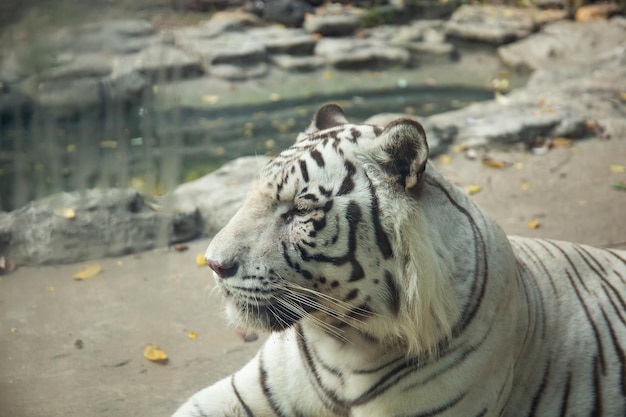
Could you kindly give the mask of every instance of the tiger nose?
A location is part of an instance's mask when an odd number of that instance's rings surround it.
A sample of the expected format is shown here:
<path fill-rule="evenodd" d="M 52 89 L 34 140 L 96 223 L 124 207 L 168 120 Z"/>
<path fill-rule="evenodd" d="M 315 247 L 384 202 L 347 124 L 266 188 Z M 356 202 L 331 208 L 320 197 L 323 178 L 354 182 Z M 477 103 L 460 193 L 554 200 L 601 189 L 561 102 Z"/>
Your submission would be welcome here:
<path fill-rule="evenodd" d="M 217 261 L 211 259 L 205 258 L 207 265 L 221 278 L 227 278 L 231 277 L 235 275 L 237 271 L 239 266 L 236 261 L 223 262 Z"/>

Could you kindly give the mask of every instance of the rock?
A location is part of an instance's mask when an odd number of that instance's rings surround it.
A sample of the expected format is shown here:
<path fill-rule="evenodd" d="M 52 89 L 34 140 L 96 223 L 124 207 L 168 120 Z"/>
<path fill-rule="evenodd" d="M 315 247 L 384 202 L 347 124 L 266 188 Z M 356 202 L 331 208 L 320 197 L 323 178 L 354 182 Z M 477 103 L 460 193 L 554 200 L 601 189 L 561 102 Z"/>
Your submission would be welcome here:
<path fill-rule="evenodd" d="M 582 24 L 569 21 L 560 21 L 547 25 L 538 33 L 526 39 L 498 48 L 498 53 L 503 62 L 510 66 L 533 69 L 541 68 L 558 63 L 558 65 L 574 65 L 585 64 L 591 61 L 600 54 L 605 53 L 618 46 L 625 39 L 625 31 L 618 21 L 611 21 L 607 22 L 601 21 Z"/>
<path fill-rule="evenodd" d="M 20 265 L 34 265 L 75 262 L 107 256 L 116 256 L 150 249 L 168 244 L 189 240 L 198 236 L 202 230 L 200 214 L 193 207 L 186 211 L 175 210 L 160 206 L 130 189 L 97 189 L 84 192 L 61 193 L 33 202 L 22 208 L 0 217 L 0 235 L 9 237 L 5 255 Z"/>
<path fill-rule="evenodd" d="M 433 130 L 444 131 L 456 131 L 454 142 L 474 147 L 479 146 L 508 145 L 518 143 L 531 144 L 537 137 L 550 138 L 564 136 L 570 138 L 580 138 L 586 134 L 585 119 L 562 106 L 550 106 L 542 107 L 536 102 L 516 102 L 504 105 L 492 100 L 492 102 L 478 103 L 457 111 L 448 112 L 432 116 L 427 119 L 427 123 Z"/>
<path fill-rule="evenodd" d="M 452 61 L 458 58 L 459 55 L 457 49 L 450 43 L 426 42 L 413 42 L 403 45 L 407 50 L 411 52 L 413 63 L 417 62 L 419 64 L 424 64 L 443 63 Z"/>
<path fill-rule="evenodd" d="M 111 53 L 136 53 L 149 46 L 162 43 L 162 36 L 158 34 L 150 23 L 144 20 L 115 20 L 86 24 L 75 28 L 62 31 L 54 42 L 63 50 L 78 53 L 100 52 L 105 51 Z"/>
<path fill-rule="evenodd" d="M 516 8 L 501 6 L 482 6 L 464 5 L 455 11 L 451 18 L 446 24 L 446 35 L 455 37 L 497 45 L 508 43 L 526 37 L 535 30 L 535 22 L 529 14 L 523 12 Z"/>
<path fill-rule="evenodd" d="M 212 65 L 209 71 L 210 75 L 229 81 L 242 81 L 250 79 L 259 78 L 266 76 L 268 72 L 268 65 L 264 63 L 260 63 L 252 65 L 240 65 L 224 64 Z"/>
<path fill-rule="evenodd" d="M 270 59 L 273 64 L 286 71 L 293 72 L 306 72 L 318 69 L 324 66 L 325 62 L 324 58 L 317 56 L 297 56 L 282 54 L 280 55 L 272 55 Z"/>
<path fill-rule="evenodd" d="M 278 26 L 258 29 L 252 29 L 247 32 L 249 37 L 257 40 L 264 45 L 268 54 L 308 55 L 313 54 L 317 40 L 311 35 L 300 29 L 291 29 Z"/>
<path fill-rule="evenodd" d="M 197 12 L 204 12 L 229 8 L 239 7 L 244 4 L 244 0 L 171 0 L 171 4 L 175 10 L 189 10 Z"/>
<path fill-rule="evenodd" d="M 235 18 L 225 18 L 217 19 L 213 18 L 199 25 L 193 26 L 186 26 L 168 29 L 168 33 L 172 36 L 174 44 L 180 44 L 190 40 L 205 39 L 211 39 L 228 33 L 239 32 L 243 30 L 245 25 L 243 21 Z"/>
<path fill-rule="evenodd" d="M 358 39 L 347 38 L 343 39 L 323 39 L 318 42 L 315 49 L 315 54 L 324 58 L 326 62 L 338 69 L 347 70 L 352 70 L 382 68 L 396 66 L 405 66 L 409 64 L 410 60 L 410 53 L 405 49 L 392 46 L 374 39 Z"/>
<path fill-rule="evenodd" d="M 71 80 L 81 78 L 98 78 L 107 76 L 111 73 L 113 64 L 110 56 L 106 56 L 99 53 L 87 53 L 79 55 L 72 59 L 67 64 L 57 66 L 42 74 L 39 78 L 43 81 L 56 81 Z"/>
<path fill-rule="evenodd" d="M 317 33 L 323 36 L 335 37 L 350 36 L 354 34 L 360 23 L 360 18 L 352 14 L 343 14 L 341 15 L 308 15 L 304 23 L 304 29 L 310 33 Z"/>
<path fill-rule="evenodd" d="M 164 45 L 159 45 L 146 48 L 132 58 L 132 67 L 144 76 L 154 82 L 159 82 L 175 80 L 181 80 L 198 77 L 204 75 L 204 70 L 202 62 L 200 58 L 180 49 L 176 47 Z"/>
<path fill-rule="evenodd" d="M 265 1 L 262 15 L 264 20 L 271 22 L 279 23 L 289 27 L 301 27 L 306 15 L 304 14 L 313 12 L 313 7 L 301 0 L 271 0 L 273 1 Z"/>
<path fill-rule="evenodd" d="M 201 214 L 203 222 L 205 235 L 212 236 L 218 232 L 230 219 L 241 205 L 258 171 L 269 161 L 269 157 L 256 156 L 252 157 L 241 157 L 226 164 L 218 170 L 199 179 L 181 185 L 166 197 L 176 202 L 174 207 L 182 209 L 184 213 L 197 208 Z"/>

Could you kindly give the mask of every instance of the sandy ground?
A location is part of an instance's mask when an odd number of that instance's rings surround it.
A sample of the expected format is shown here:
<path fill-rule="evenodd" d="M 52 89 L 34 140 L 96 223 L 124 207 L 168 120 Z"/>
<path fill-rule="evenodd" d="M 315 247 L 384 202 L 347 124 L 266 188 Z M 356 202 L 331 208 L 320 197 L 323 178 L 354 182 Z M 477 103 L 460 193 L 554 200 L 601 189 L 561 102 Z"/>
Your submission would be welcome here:
<path fill-rule="evenodd" d="M 197 267 L 195 256 L 203 252 L 208 242 L 204 240 L 191 243 L 188 251 L 159 250 L 139 255 L 101 261 L 103 271 L 94 278 L 80 282 L 72 279 L 72 275 L 83 268 L 84 264 L 21 268 L 0 280 L 0 417 L 109 416 L 168 416 L 192 393 L 237 369 L 257 350 L 262 339 L 245 343 L 241 336 L 225 326 L 220 311 L 220 298 L 211 292 L 212 284 L 208 268 Z M 505 169 L 486 168 L 460 154 L 450 154 L 450 163 L 436 163 L 459 186 L 478 185 L 483 188 L 474 198 L 510 233 L 572 240 L 596 245 L 626 248 L 626 192 L 613 189 L 611 183 L 626 179 L 626 173 L 614 173 L 609 168 L 610 164 L 626 165 L 626 139 L 614 138 L 608 141 L 594 139 L 576 143 L 574 148 L 554 149 L 544 155 L 530 155 L 520 152 L 491 152 L 495 159 L 514 164 Z M 166 365 L 149 362 L 142 355 L 145 345 L 156 343 L 170 356 Z M 532 231 L 526 225 L 535 218 L 540 226 Z M 195 332 L 197 337 L 190 340 L 188 332 Z"/>

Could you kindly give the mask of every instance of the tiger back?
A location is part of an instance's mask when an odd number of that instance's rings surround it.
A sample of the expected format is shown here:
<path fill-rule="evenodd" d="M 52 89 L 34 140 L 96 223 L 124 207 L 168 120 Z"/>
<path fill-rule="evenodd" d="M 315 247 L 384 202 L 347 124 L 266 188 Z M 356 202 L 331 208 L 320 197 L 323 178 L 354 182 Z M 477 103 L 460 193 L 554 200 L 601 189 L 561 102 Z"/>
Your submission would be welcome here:
<path fill-rule="evenodd" d="M 270 337 L 253 359 L 239 371 L 196 393 L 176 412 L 175 416 L 485 416 L 626 415 L 625 364 L 626 328 L 626 253 L 563 242 L 515 237 L 510 238 L 463 193 L 441 176 L 428 161 L 428 146 L 421 124 L 404 118 L 383 126 L 350 124 L 338 105 L 326 105 L 318 110 L 309 129 L 298 136 L 295 144 L 268 163 L 259 175 L 240 210 L 209 244 L 205 256 L 226 303 L 226 316 L 233 325 L 270 331 Z"/>

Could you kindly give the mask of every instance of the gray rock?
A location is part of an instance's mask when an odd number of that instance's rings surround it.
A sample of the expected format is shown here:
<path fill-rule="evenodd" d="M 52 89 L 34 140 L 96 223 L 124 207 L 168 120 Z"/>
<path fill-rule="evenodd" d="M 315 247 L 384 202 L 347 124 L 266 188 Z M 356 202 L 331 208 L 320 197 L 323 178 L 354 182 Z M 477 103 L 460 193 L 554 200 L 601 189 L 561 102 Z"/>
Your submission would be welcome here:
<path fill-rule="evenodd" d="M 498 53 L 503 62 L 512 66 L 533 69 L 541 68 L 558 62 L 558 65 L 569 65 L 573 66 L 590 63 L 600 55 L 608 52 L 626 39 L 626 33 L 618 20 L 612 20 L 608 22 L 604 21 L 588 22 L 583 24 L 569 21 L 556 22 L 545 26 L 539 33 L 518 42 L 498 48 Z"/>
<path fill-rule="evenodd" d="M 315 51 L 316 55 L 323 57 L 328 63 L 338 69 L 347 70 L 356 70 L 363 69 L 382 68 L 394 66 L 405 66 L 409 64 L 410 60 L 410 53 L 405 49 L 392 46 L 374 39 L 359 39 L 343 38 L 341 39 L 323 39 L 318 42 Z"/>
<path fill-rule="evenodd" d="M 199 25 L 193 26 L 185 26 L 176 28 L 172 28 L 168 30 L 173 39 L 175 44 L 183 43 L 192 40 L 215 38 L 224 34 L 241 32 L 244 28 L 245 24 L 242 20 L 234 18 L 221 18 L 219 19 L 211 19 Z"/>
<path fill-rule="evenodd" d="M 446 24 L 446 35 L 455 37 L 497 45 L 509 43 L 527 36 L 535 30 L 535 23 L 531 16 L 520 12 L 515 8 L 500 6 L 483 6 L 463 5 L 453 14 L 451 18 Z"/>
<path fill-rule="evenodd" d="M 335 37 L 350 36 L 354 34 L 360 23 L 360 19 L 356 16 L 351 14 L 345 14 L 343 15 L 329 15 L 325 16 L 319 15 L 308 15 L 304 23 L 304 29 L 310 33 L 317 33 L 323 36 Z"/>
<path fill-rule="evenodd" d="M 410 52 L 414 62 L 421 64 L 428 64 L 449 62 L 458 58 L 458 52 L 455 46 L 450 43 L 428 42 L 413 42 L 403 45 Z"/>
<path fill-rule="evenodd" d="M 553 106 L 542 108 L 535 102 L 515 102 L 507 105 L 503 105 L 496 101 L 482 103 L 478 103 L 463 109 L 432 116 L 427 119 L 427 123 L 435 130 L 442 132 L 456 131 L 454 142 L 471 146 L 508 145 L 519 143 L 530 144 L 538 138 L 552 138 L 562 136 L 570 138 L 580 138 L 586 134 L 585 119 L 566 108 Z"/>
<path fill-rule="evenodd" d="M 212 65 L 209 70 L 209 74 L 222 79 L 232 81 L 241 81 L 263 77 L 267 75 L 269 69 L 267 64 L 263 63 L 257 63 L 259 64 L 247 65 L 242 65 L 222 64 Z"/>
<path fill-rule="evenodd" d="M 108 76 L 112 71 L 113 63 L 110 57 L 95 53 L 88 53 L 79 55 L 72 59 L 67 64 L 57 66 L 42 74 L 39 78 L 43 81 L 54 81 L 71 80 L 79 78 L 98 78 Z"/>
<path fill-rule="evenodd" d="M 270 59 L 273 64 L 286 71 L 293 72 L 306 72 L 318 69 L 325 65 L 325 61 L 322 57 L 316 56 L 295 56 L 282 54 L 280 55 L 272 55 Z"/>
<path fill-rule="evenodd" d="M 317 41 L 309 34 L 300 29 L 292 29 L 276 26 L 259 29 L 252 29 L 247 33 L 249 37 L 257 40 L 262 43 L 269 54 L 309 55 L 313 53 Z"/>
<path fill-rule="evenodd" d="M 133 57 L 132 64 L 132 68 L 140 73 L 147 78 L 154 81 L 160 81 L 181 80 L 198 77 L 204 75 L 204 68 L 201 60 L 199 57 L 175 47 L 166 45 L 156 45 L 144 49 L 138 54 Z"/>
<path fill-rule="evenodd" d="M 186 211 L 168 209 L 150 201 L 133 190 L 125 189 L 98 189 L 84 192 L 62 193 L 32 202 L 26 206 L 0 217 L 0 235 L 7 237 L 4 245 L 5 255 L 20 265 L 35 265 L 74 262 L 108 256 L 116 256 L 150 249 L 172 243 L 193 239 L 202 232 L 200 212 L 192 208 Z M 66 211 L 70 209 L 74 211 L 73 219 Z"/>
<path fill-rule="evenodd" d="M 86 24 L 72 29 L 68 29 L 60 33 L 55 42 L 61 49 L 79 53 L 97 52 L 104 51 L 115 53 L 135 53 L 151 45 L 162 43 L 162 36 L 158 34 L 150 23 L 144 20 L 113 20 Z"/>
<path fill-rule="evenodd" d="M 440 20 L 419 20 L 396 28 L 389 40 L 390 43 L 394 45 L 401 45 L 413 42 L 445 42 L 445 33 L 444 22 Z"/>
<path fill-rule="evenodd" d="M 268 162 L 270 158 L 261 156 L 239 158 L 226 164 L 218 170 L 199 179 L 181 185 L 166 197 L 175 202 L 175 208 L 179 208 L 186 212 L 197 208 L 201 214 L 204 227 L 204 234 L 212 236 L 224 227 L 241 205 L 258 171 Z"/>

